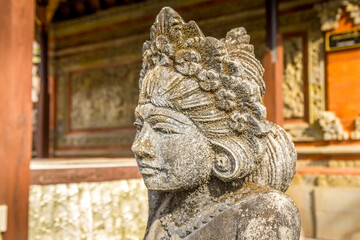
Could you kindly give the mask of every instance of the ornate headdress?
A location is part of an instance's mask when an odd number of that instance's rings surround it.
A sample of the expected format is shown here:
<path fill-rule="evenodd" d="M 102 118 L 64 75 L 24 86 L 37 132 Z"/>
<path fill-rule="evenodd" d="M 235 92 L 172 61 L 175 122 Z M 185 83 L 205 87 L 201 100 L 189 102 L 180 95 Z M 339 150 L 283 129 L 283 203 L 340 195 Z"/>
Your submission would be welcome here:
<path fill-rule="evenodd" d="M 262 78 L 264 70 L 260 62 L 255 58 L 253 45 L 249 44 L 250 38 L 243 27 L 230 30 L 224 39 L 219 40 L 211 37 L 205 37 L 195 22 L 191 21 L 187 23 L 171 8 L 165 7 L 160 12 L 150 30 L 150 41 L 146 41 L 143 46 L 143 64 L 140 76 L 140 104 L 151 102 L 156 105 L 172 107 L 185 113 L 209 137 L 212 143 L 229 153 L 232 157 L 233 166 L 231 169 L 220 166 L 215 172 L 219 177 L 226 181 L 250 175 L 264 158 L 268 143 L 267 135 L 274 128 L 272 124 L 266 121 L 266 110 L 262 103 L 262 97 L 265 91 L 265 85 Z"/>
<path fill-rule="evenodd" d="M 264 70 L 259 61 L 255 58 L 253 46 L 249 44 L 250 37 L 243 28 L 234 29 L 227 34 L 225 39 L 218 40 L 211 37 L 205 37 L 194 21 L 187 23 L 171 8 L 165 7 L 161 11 L 157 17 L 155 22 L 151 28 L 150 36 L 151 40 L 144 43 L 143 48 L 143 67 L 141 73 L 140 88 L 142 84 L 142 79 L 148 70 L 158 66 L 170 66 L 180 73 L 186 76 L 195 78 L 203 91 L 214 94 L 217 108 L 229 114 L 229 125 L 236 132 L 241 133 L 247 129 L 255 129 L 254 134 L 265 134 L 270 130 L 260 122 L 266 118 L 266 110 L 261 102 L 261 98 L 265 90 L 265 86 L 262 77 Z"/>

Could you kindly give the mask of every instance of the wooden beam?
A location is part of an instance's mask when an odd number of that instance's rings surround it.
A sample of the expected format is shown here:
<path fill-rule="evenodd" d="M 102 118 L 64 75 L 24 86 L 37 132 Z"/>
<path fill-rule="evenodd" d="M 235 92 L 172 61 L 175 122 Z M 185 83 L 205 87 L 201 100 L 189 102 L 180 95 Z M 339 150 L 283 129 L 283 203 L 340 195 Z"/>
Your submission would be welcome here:
<path fill-rule="evenodd" d="M 117 4 L 116 0 L 105 0 L 107 6 L 110 7 L 115 6 Z"/>
<path fill-rule="evenodd" d="M 66 183 L 95 182 L 112 181 L 116 180 L 135 179 L 141 178 L 141 174 L 134 158 L 113 158 L 111 159 L 101 158 L 95 159 L 50 159 L 42 160 L 33 159 L 30 166 L 31 172 L 31 184 L 42 185 Z"/>
<path fill-rule="evenodd" d="M 49 0 L 48 5 L 47 3 L 46 18 L 46 24 L 48 25 L 50 24 L 52 20 L 54 15 L 58 8 L 61 0 Z"/>
<path fill-rule="evenodd" d="M 48 80 L 48 33 L 46 25 L 42 25 L 40 31 L 40 46 L 41 50 L 40 57 L 41 59 L 39 67 L 39 73 L 41 82 L 40 87 L 39 100 L 37 104 L 37 109 L 36 142 L 36 156 L 39 158 L 44 158 L 48 157 L 49 141 L 49 103 Z"/>
<path fill-rule="evenodd" d="M 0 50 L 1 54 L 0 61 L 0 150 L 0 205 L 8 205 L 7 230 L 2 236 L 4 240 L 19 240 L 28 239 L 28 202 L 29 194 L 31 147 L 32 132 L 31 129 L 31 114 L 32 110 L 31 91 L 32 61 L 32 46 L 34 38 L 33 34 L 34 30 L 34 1 L 24 0 L 9 0 L 5 1 L 0 1 Z"/>
<path fill-rule="evenodd" d="M 35 20 L 38 20 L 39 24 L 45 24 L 46 22 L 46 6 L 41 5 L 37 5 L 36 8 L 36 15 L 37 19 Z"/>
<path fill-rule="evenodd" d="M 122 0 L 122 3 L 128 4 L 133 3 L 136 1 L 134 0 Z"/>
<path fill-rule="evenodd" d="M 267 29 L 267 46 L 266 51 L 264 55 L 263 61 L 263 65 L 265 69 L 264 79 L 266 86 L 266 90 L 264 98 L 264 103 L 267 109 L 267 119 L 270 121 L 282 126 L 284 121 L 283 113 L 284 109 L 282 86 L 283 80 L 283 54 L 282 37 L 278 33 L 278 4 L 277 0 L 265 0 L 266 7 Z"/>
<path fill-rule="evenodd" d="M 95 12 L 101 9 L 100 0 L 90 0 L 89 3 L 91 9 Z"/>
<path fill-rule="evenodd" d="M 59 9 L 61 14 L 64 18 L 68 18 L 70 15 L 70 7 L 69 5 L 64 3 L 60 3 Z"/>
<path fill-rule="evenodd" d="M 83 2 L 77 2 L 74 4 L 75 8 L 77 14 L 75 15 L 80 16 L 86 15 L 85 14 L 85 6 Z"/>
<path fill-rule="evenodd" d="M 267 48 L 271 51 L 273 52 L 272 61 L 272 62 L 276 62 L 276 50 L 277 42 L 276 37 L 277 39 L 278 25 L 278 4 L 277 0 L 265 0 L 266 8 L 266 30 Z"/>

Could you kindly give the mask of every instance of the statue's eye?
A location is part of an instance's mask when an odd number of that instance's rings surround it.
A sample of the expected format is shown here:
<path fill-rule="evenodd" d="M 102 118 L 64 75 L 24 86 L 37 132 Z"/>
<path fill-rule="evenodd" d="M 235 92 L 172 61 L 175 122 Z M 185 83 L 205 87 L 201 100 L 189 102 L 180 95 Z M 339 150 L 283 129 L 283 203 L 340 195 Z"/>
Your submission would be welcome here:
<path fill-rule="evenodd" d="M 170 129 L 166 128 L 154 128 L 155 131 L 160 132 L 166 134 L 171 134 L 176 133 Z"/>
<path fill-rule="evenodd" d="M 142 122 L 140 120 L 136 120 L 134 123 L 134 127 L 135 126 L 137 131 L 141 131 L 141 130 L 143 126 Z"/>
<path fill-rule="evenodd" d="M 156 132 L 159 132 L 165 134 L 174 134 L 178 133 L 170 124 L 162 123 L 158 123 L 154 125 L 153 128 Z"/>

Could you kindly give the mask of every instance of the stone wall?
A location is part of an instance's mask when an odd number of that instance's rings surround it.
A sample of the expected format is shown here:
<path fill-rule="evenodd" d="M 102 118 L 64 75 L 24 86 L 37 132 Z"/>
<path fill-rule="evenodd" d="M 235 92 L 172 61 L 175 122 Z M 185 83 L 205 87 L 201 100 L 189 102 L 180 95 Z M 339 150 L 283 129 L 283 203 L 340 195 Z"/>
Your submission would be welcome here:
<path fill-rule="evenodd" d="M 147 218 L 147 191 L 141 178 L 140 179 L 124 180 L 88 183 L 84 182 L 80 183 L 41 185 L 31 185 L 30 192 L 29 233 L 29 240 L 103 239 L 120 239 L 125 240 L 142 239 L 145 230 Z M 299 161 L 298 166 L 299 172 L 292 181 L 287 193 L 294 199 L 301 215 L 302 233 L 305 238 L 324 239 L 358 239 L 350 237 L 358 236 L 360 229 L 360 161 Z"/>
<path fill-rule="evenodd" d="M 82 239 L 91 240 L 103 239 L 114 240 L 129 240 L 142 239 L 146 225 L 148 212 L 147 199 L 147 190 L 143 183 L 142 179 L 111 181 L 105 182 L 60 184 L 46 185 L 31 185 L 30 190 L 29 235 L 29 240 L 78 240 Z"/>

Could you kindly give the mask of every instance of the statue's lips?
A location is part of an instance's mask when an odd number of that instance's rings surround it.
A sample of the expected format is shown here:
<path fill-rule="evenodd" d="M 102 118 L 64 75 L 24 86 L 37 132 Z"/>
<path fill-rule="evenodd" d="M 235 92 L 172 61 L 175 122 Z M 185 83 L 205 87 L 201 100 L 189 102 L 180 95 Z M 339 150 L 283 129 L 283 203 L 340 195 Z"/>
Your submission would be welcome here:
<path fill-rule="evenodd" d="M 141 174 L 146 175 L 152 175 L 157 174 L 160 170 L 161 172 L 162 168 L 149 165 L 145 164 L 139 164 L 139 169 Z"/>

